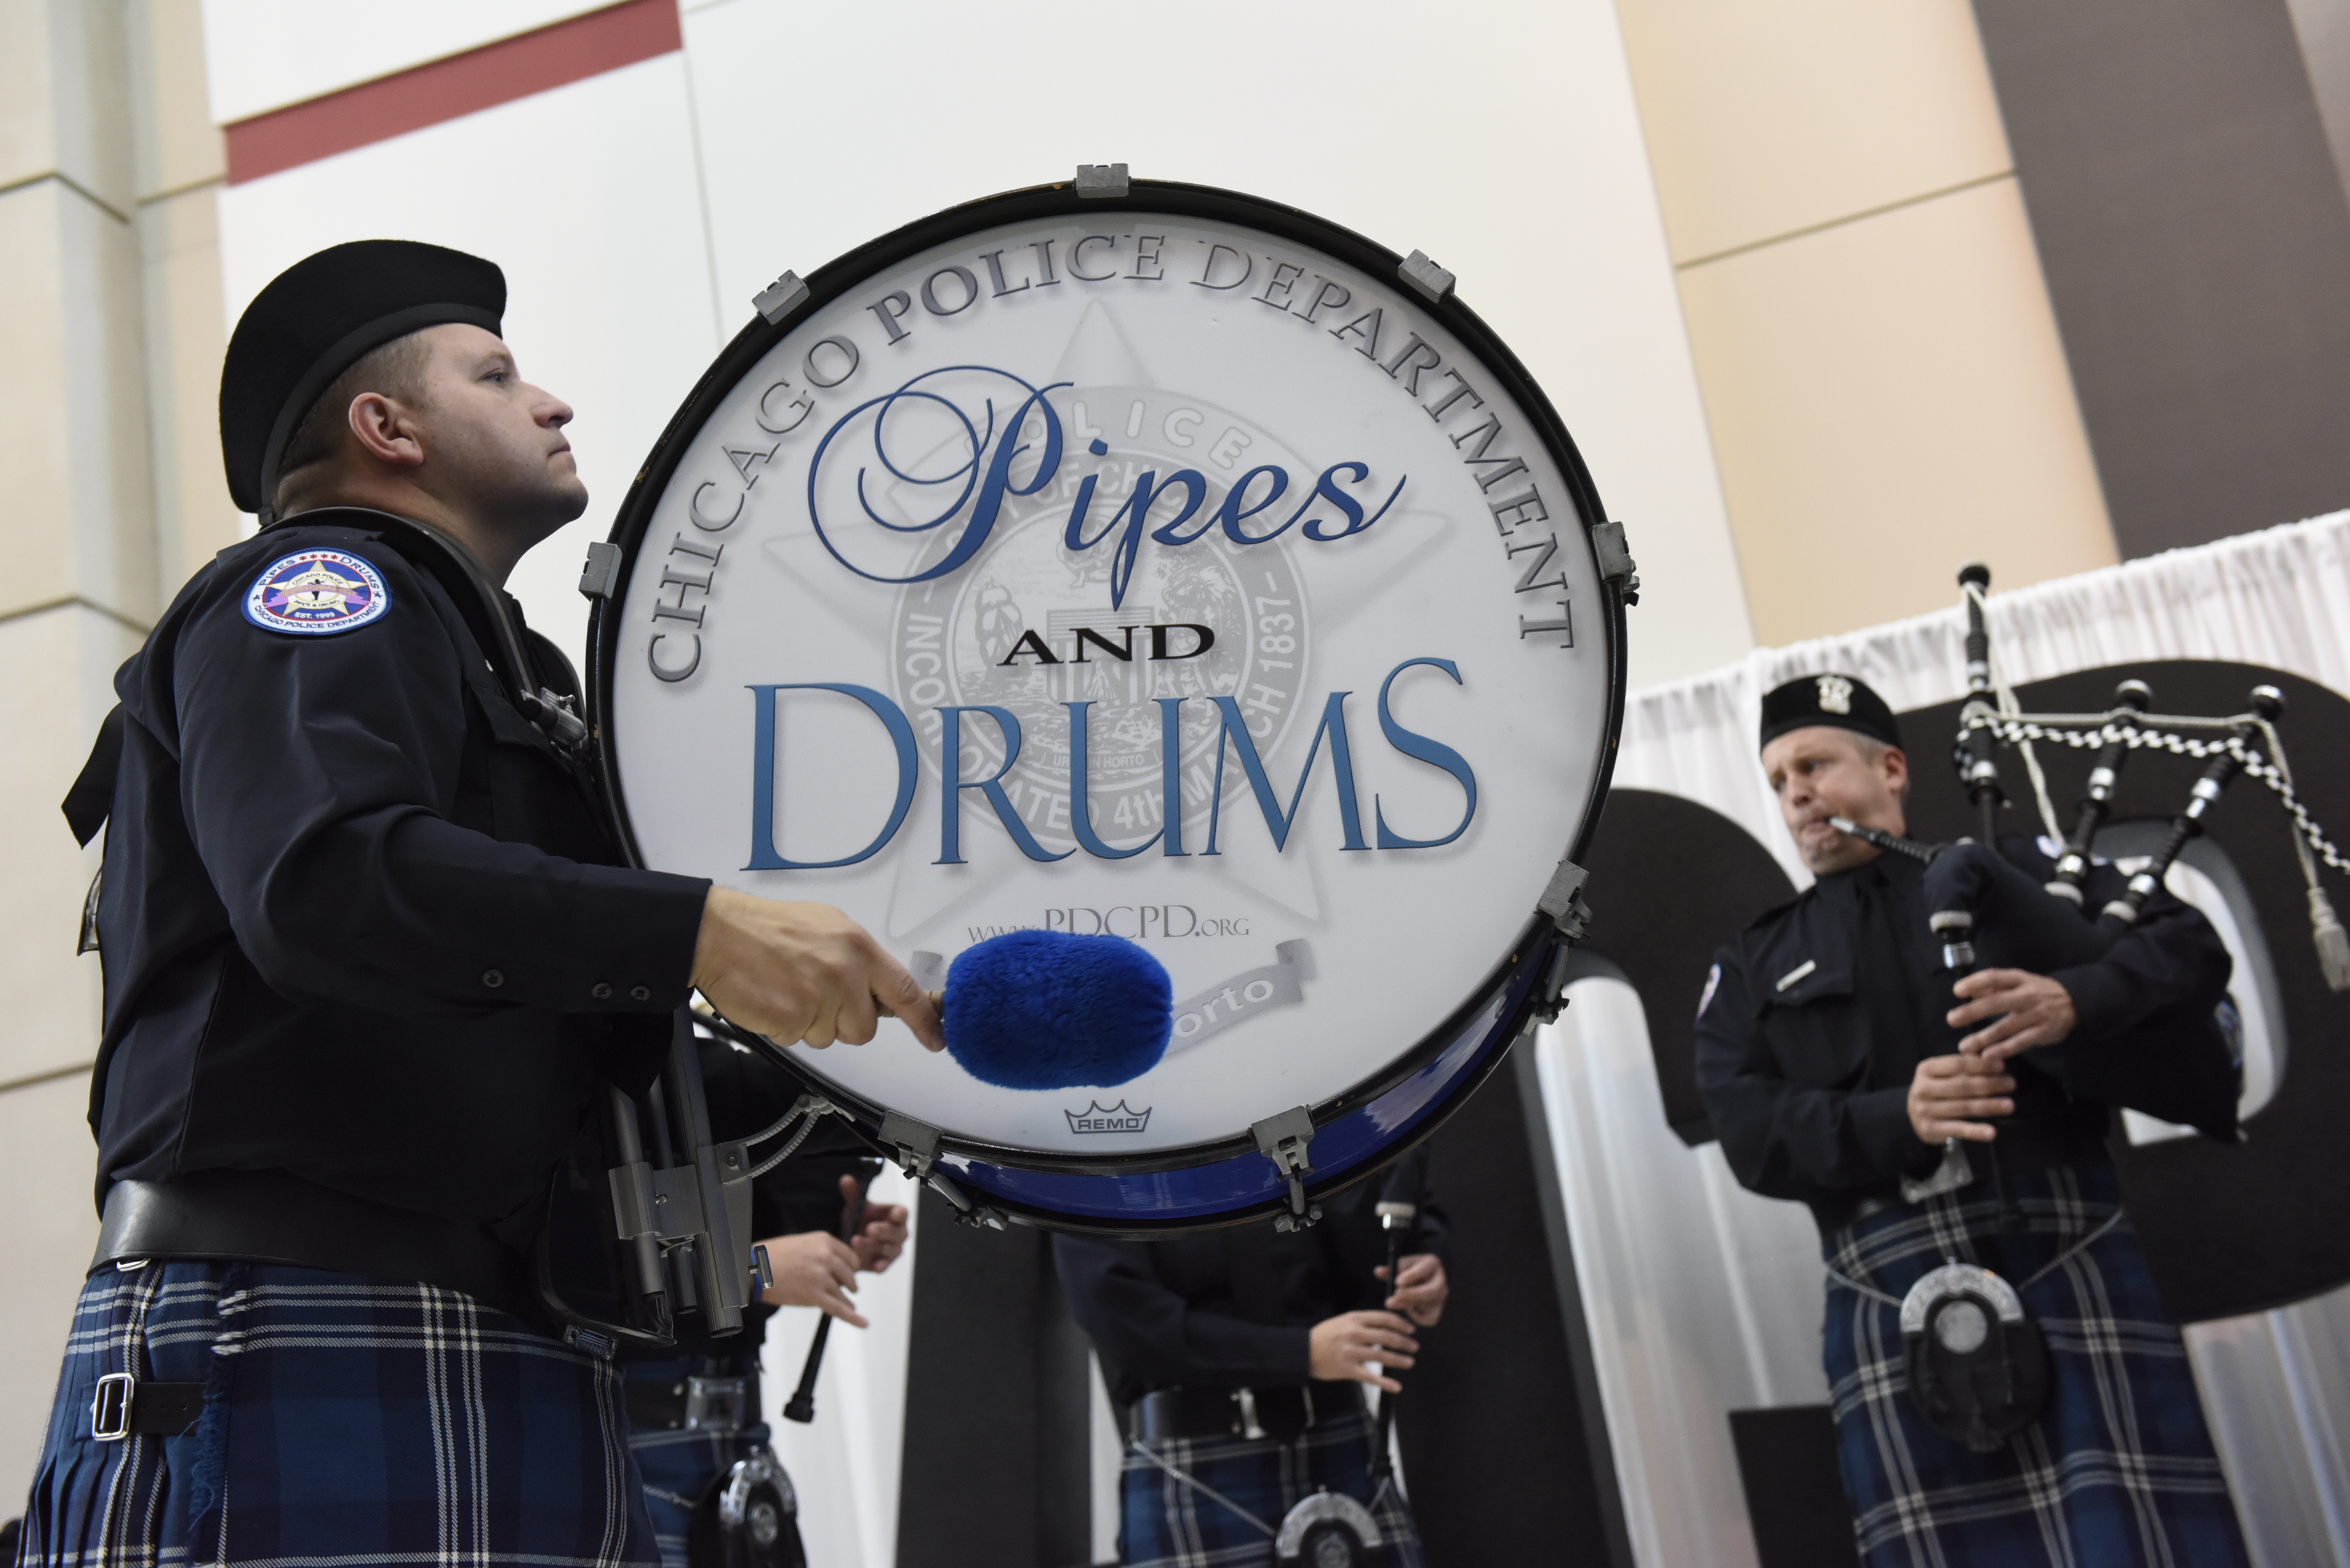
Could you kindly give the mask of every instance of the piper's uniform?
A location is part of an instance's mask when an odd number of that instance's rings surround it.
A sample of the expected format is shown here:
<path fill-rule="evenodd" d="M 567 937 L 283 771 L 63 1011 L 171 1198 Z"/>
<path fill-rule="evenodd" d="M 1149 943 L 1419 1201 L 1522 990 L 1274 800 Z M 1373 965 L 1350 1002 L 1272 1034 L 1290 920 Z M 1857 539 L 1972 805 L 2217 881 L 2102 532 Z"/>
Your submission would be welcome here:
<path fill-rule="evenodd" d="M 1312 1324 L 1348 1311 L 1379 1308 L 1388 1293 L 1371 1272 L 1384 1263 L 1384 1244 L 1373 1210 L 1382 1195 L 1418 1186 L 1425 1151 L 1408 1156 L 1384 1181 L 1365 1182 L 1323 1201 L 1324 1220 L 1302 1232 L 1278 1233 L 1268 1223 L 1202 1236 L 1137 1242 L 1055 1234 L 1055 1262 L 1074 1316 L 1097 1345 L 1108 1389 L 1132 1437 L 1122 1469 L 1119 1561 L 1135 1568 L 1232 1568 L 1273 1562 L 1273 1542 L 1232 1502 L 1271 1528 L 1305 1497 L 1324 1487 L 1369 1506 L 1389 1549 L 1389 1568 L 1419 1568 L 1419 1543 L 1408 1505 L 1392 1485 L 1378 1490 L 1368 1479 L 1373 1428 L 1360 1384 L 1311 1380 L 1308 1336 Z M 1406 1252 L 1448 1253 L 1448 1227 L 1442 1210 L 1424 1192 Z M 1250 1418 L 1267 1437 L 1245 1436 Z"/>
<path fill-rule="evenodd" d="M 504 695 L 450 594 L 387 545 L 373 513 L 316 511 L 224 551 L 190 582 L 117 679 L 124 728 L 97 917 L 105 969 L 105 1028 L 91 1096 L 105 1225 L 99 1266 L 82 1291 L 25 1529 L 22 1563 L 440 1561 L 651 1563 L 658 1560 L 627 1450 L 619 1375 L 536 1322 L 524 1260 L 549 1187 L 607 1068 L 650 1075 L 685 997 L 706 882 L 624 867 L 567 765 Z M 447 319 L 494 324 L 504 286 L 486 262 L 374 241 L 302 263 L 313 295 L 345 315 L 310 327 L 353 362 L 352 313 L 405 330 Z M 253 504 L 229 412 L 241 358 L 234 345 L 223 396 L 233 484 Z M 119 1237 L 173 1238 L 120 1253 Z M 310 317 L 296 289 L 287 335 Z"/>
<path fill-rule="evenodd" d="M 1903 1201 L 1899 1179 L 1928 1177 L 1942 1154 L 1914 1136 L 1907 1095 L 1918 1062 L 1959 1045 L 1943 1014 L 1958 1004 L 1929 926 L 1922 865 L 1889 853 L 1856 868 L 1829 875 L 1719 950 L 1699 1009 L 1696 1072 L 1731 1171 L 1751 1189 L 1812 1207 L 1830 1271 L 1823 1355 L 1837 1421 L 1840 1463 L 1864 1561 L 1874 1568 L 1946 1563 L 2106 1565 L 2243 1563 L 2244 1550 L 2184 1354 L 2126 1219 L 2074 1251 L 2119 1211 L 2120 1195 L 2105 1143 L 2111 1112 L 2085 1091 L 2126 1092 L 2133 1064 L 2115 1047 L 2117 1037 L 2164 1015 L 2208 1014 L 2224 995 L 2230 959 L 2203 917 L 2164 894 L 2102 961 L 2053 974 L 2073 996 L 2079 1022 L 2067 1041 L 2010 1058 L 2015 1113 L 1998 1119 L 1997 1158 L 2022 1223 L 2003 1230 L 1984 1145 L 1968 1145 L 1977 1180 L 1919 1203 Z M 1951 1259 L 1983 1265 L 2014 1284 L 2047 1337 L 2052 1392 L 2037 1418 L 1991 1452 L 1980 1454 L 1927 1425 L 1908 1396 L 1897 1301 L 1925 1273 Z M 2054 863 L 2021 837 L 2001 846 L 2039 884 Z M 2091 910 L 2121 894 L 2124 879 L 2100 864 L 2084 889 Z"/>

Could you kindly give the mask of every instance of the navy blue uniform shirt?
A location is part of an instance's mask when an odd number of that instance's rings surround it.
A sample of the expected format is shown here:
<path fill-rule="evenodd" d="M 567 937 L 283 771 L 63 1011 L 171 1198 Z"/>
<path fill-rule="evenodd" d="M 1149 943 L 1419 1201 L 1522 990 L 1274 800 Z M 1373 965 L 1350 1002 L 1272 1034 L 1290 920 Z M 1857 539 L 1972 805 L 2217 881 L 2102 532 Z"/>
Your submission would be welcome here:
<path fill-rule="evenodd" d="M 1425 1147 L 1404 1157 L 1389 1172 L 1321 1199 L 1325 1219 L 1301 1232 L 1276 1232 L 1268 1220 L 1245 1228 L 1147 1241 L 1055 1234 L 1053 1257 L 1074 1317 L 1096 1344 L 1110 1396 L 1124 1407 L 1154 1389 L 1180 1386 L 1230 1389 L 1304 1386 L 1310 1377 L 1309 1332 L 1313 1324 L 1344 1312 L 1381 1308 L 1389 1290 L 1372 1272 L 1385 1263 L 1385 1242 L 1374 1209 L 1384 1197 L 1409 1202 L 1417 1190 L 1419 1214 L 1400 1251 L 1450 1258 L 1448 1219 L 1424 1181 Z M 1247 1275 L 1253 1269 L 1263 1277 L 1253 1291 Z"/>
<path fill-rule="evenodd" d="M 159 1179 L 211 1168 L 277 1169 L 352 1195 L 459 1221 L 490 1223 L 531 1211 L 575 1137 L 607 1053 L 665 1045 L 672 1012 L 685 1001 L 706 881 L 623 867 L 598 814 L 556 751 L 505 700 L 473 638 L 441 584 L 411 566 L 358 511 L 315 512 L 223 552 L 186 587 L 115 681 L 128 723 L 105 850 L 99 925 L 105 973 L 105 1027 L 90 1114 L 99 1144 L 99 1198 L 119 1179 Z M 319 547 L 365 561 L 381 578 L 381 606 L 322 635 L 272 629 L 247 614 L 248 596 L 276 562 Z"/>
<path fill-rule="evenodd" d="M 1943 1019 L 1959 1002 L 1929 924 L 1921 863 L 1889 852 L 1851 870 L 1825 876 L 1794 901 L 1764 915 L 1717 953 L 1697 1017 L 1695 1074 L 1725 1157 L 1741 1183 L 1760 1194 L 1810 1202 L 1825 1225 L 1855 1195 L 1897 1189 L 1898 1178 L 1932 1170 L 1940 1150 L 1917 1138 L 1907 1114 L 1908 1090 L 1920 1059 L 1955 1051 L 1961 1034 Z M 2196 1095 L 2233 1094 L 2203 1059 L 2211 1012 L 2224 996 L 2231 962 L 2215 930 L 2196 909 L 2158 892 L 2136 924 L 2096 962 L 2045 971 L 2071 993 L 2078 1021 L 2067 1041 L 2011 1057 L 2016 1111 L 1996 1122 L 2010 1147 L 2071 1148 L 2098 1158 L 2112 1105 L 2129 1104 L 2202 1124 L 2166 1099 L 2190 1079 Z M 2000 853 L 2043 882 L 2054 864 L 2026 837 L 2006 836 Z M 2084 889 L 2090 911 L 2120 896 L 2126 881 L 2109 863 L 2097 862 Z"/>

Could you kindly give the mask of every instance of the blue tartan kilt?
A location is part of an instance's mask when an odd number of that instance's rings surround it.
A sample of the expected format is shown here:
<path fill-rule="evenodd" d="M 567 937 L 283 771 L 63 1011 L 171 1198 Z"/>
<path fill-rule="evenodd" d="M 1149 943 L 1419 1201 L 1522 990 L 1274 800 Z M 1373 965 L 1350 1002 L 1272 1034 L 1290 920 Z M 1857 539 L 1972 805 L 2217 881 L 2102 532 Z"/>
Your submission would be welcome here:
<path fill-rule="evenodd" d="M 1422 1568 L 1421 1550 L 1409 1506 L 1391 1483 L 1375 1500 L 1368 1476 L 1372 1422 L 1358 1412 L 1322 1420 L 1294 1441 L 1212 1438 L 1157 1440 L 1149 1449 L 1178 1470 L 1274 1529 L 1298 1501 L 1320 1489 L 1349 1496 L 1369 1507 L 1383 1536 L 1386 1568 Z M 1121 1475 L 1120 1563 L 1133 1568 L 1271 1568 L 1274 1543 L 1264 1531 L 1194 1485 L 1189 1485 L 1129 1445 Z"/>
<path fill-rule="evenodd" d="M 453 1291 L 305 1269 L 233 1262 L 157 1262 L 130 1272 L 100 1271 L 82 1289 L 20 1545 L 19 1563 L 94 1568 L 100 1564 L 267 1563 L 273 1568 L 324 1568 L 384 1562 L 599 1568 L 660 1563 L 629 1451 L 619 1376 L 612 1367 Z M 184 1435 L 99 1442 L 90 1434 L 98 1377 L 123 1370 L 143 1380 L 205 1385 L 203 1416 Z"/>
<path fill-rule="evenodd" d="M 2042 1563 L 2064 1568 L 2234 1568 L 2248 1562 L 2236 1516 L 2210 1438 L 2180 1334 L 2164 1309 L 2137 1238 L 2126 1220 L 2028 1289 L 2023 1282 L 2117 1212 L 2121 1194 L 2110 1166 L 2090 1165 L 2010 1175 L 2005 1183 L 2023 1216 L 2020 1230 L 2002 1232 L 1990 1182 L 1871 1217 L 1832 1236 L 1823 1251 L 1833 1271 L 1897 1297 L 1948 1259 L 1986 1266 L 2016 1288 L 2046 1339 L 2051 1391 L 2040 1416 L 1993 1452 L 1979 1454 L 1928 1426 L 1908 1395 L 1898 1311 L 1829 1277 L 1824 1348 L 1838 1435 L 1840 1467 L 1866 1568 L 2026 1568 Z"/>

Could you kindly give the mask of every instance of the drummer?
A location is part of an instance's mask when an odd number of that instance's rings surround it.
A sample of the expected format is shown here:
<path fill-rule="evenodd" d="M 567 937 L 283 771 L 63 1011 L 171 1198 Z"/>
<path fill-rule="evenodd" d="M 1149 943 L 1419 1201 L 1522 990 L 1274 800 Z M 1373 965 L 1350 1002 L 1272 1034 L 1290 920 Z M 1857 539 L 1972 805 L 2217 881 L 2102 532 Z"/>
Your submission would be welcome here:
<path fill-rule="evenodd" d="M 1417 1331 L 1437 1325 L 1448 1298 L 1448 1219 L 1427 1188 L 1424 1145 L 1386 1174 L 1322 1200 L 1324 1219 L 1304 1231 L 1276 1232 L 1269 1222 L 1152 1242 L 1055 1234 L 1053 1254 L 1073 1315 L 1092 1339 L 1130 1438 L 1120 1485 L 1119 1563 L 1139 1568 L 1274 1563 L 1274 1542 L 1265 1532 L 1306 1496 L 1323 1487 L 1367 1505 L 1389 1547 L 1388 1568 L 1419 1568 L 1421 1550 L 1409 1507 L 1396 1487 L 1372 1480 L 1372 1430 L 1362 1386 L 1396 1396 L 1419 1348 Z M 1389 1199 L 1418 1204 L 1410 1246 L 1388 1282 L 1376 1206 Z"/>
<path fill-rule="evenodd" d="M 88 775 L 112 809 L 95 924 L 105 963 L 104 1033 L 92 1085 L 102 1244 L 79 1303 L 25 1528 L 24 1562 L 423 1560 L 658 1562 L 609 1363 L 536 1321 L 523 1265 L 547 1190 L 606 1066 L 644 1080 L 692 986 L 749 1029 L 816 1046 L 872 1039 L 879 997 L 935 1049 L 936 1012 L 902 967 L 837 909 L 765 900 L 623 864 L 560 753 L 504 694 L 472 626 L 520 608 L 500 593 L 466 604 L 400 554 L 399 517 L 441 530 L 500 585 L 525 552 L 586 508 L 559 400 L 524 380 L 501 333 L 505 279 L 491 262 L 427 244 L 371 240 L 321 251 L 276 277 L 248 307 L 226 352 L 220 416 L 230 492 L 271 525 L 199 571 L 116 679 L 121 704 Z M 567 684 L 543 640 L 526 690 Z"/>

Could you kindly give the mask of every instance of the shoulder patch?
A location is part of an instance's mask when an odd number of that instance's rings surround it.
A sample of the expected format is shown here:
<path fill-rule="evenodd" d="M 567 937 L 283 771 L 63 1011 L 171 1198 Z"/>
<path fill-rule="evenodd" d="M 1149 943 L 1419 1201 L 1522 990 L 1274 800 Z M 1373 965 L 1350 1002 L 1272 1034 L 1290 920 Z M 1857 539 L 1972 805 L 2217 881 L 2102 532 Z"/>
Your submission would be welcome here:
<path fill-rule="evenodd" d="M 315 547 L 283 556 L 262 571 L 245 596 L 243 607 L 246 619 L 264 629 L 308 637 L 347 632 L 380 618 L 390 608 L 390 596 L 383 576 L 369 561 L 345 551 Z"/>

